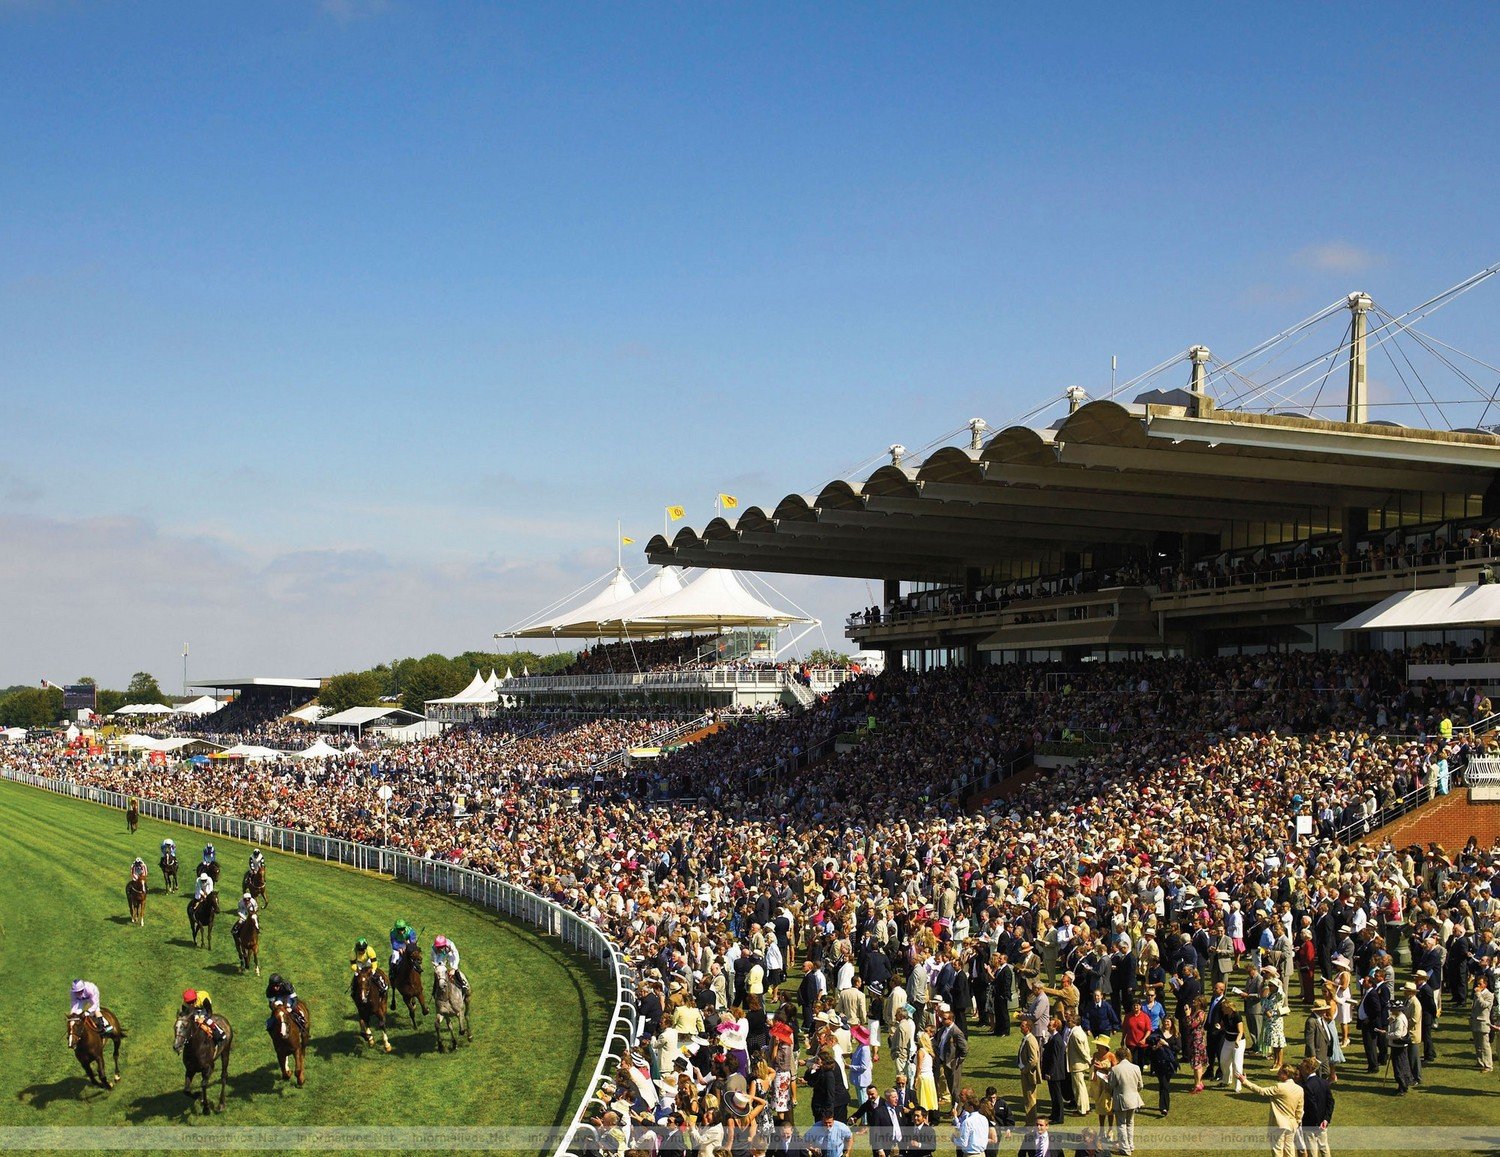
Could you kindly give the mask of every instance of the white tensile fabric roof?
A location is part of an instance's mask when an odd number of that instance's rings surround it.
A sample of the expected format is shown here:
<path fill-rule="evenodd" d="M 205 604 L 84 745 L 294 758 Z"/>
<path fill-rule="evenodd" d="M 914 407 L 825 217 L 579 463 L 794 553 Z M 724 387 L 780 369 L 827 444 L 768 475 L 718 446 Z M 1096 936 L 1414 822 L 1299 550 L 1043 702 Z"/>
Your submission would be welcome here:
<path fill-rule="evenodd" d="M 173 708 L 164 704 L 153 704 L 139 703 L 123 706 L 112 713 L 116 716 L 143 715 L 161 715 L 174 713 Z"/>
<path fill-rule="evenodd" d="M 421 719 L 420 715 L 397 707 L 386 706 L 382 707 L 352 707 L 338 713 L 321 718 L 317 722 L 319 726 L 362 726 L 378 720 L 394 716 L 405 716 L 411 719 Z"/>
<path fill-rule="evenodd" d="M 322 716 L 327 714 L 329 709 L 314 703 L 288 713 L 287 718 L 296 719 L 307 722 L 315 722 Z"/>
<path fill-rule="evenodd" d="M 728 627 L 785 627 L 793 624 L 811 622 L 808 618 L 772 607 L 746 588 L 734 571 L 706 568 L 678 591 L 653 601 L 629 608 L 629 615 L 602 625 L 610 633 L 644 634 L 654 628 L 657 633 L 668 630 L 691 630 Z"/>
<path fill-rule="evenodd" d="M 178 714 L 205 715 L 219 710 L 225 705 L 213 697 L 206 695 L 186 703 L 177 705 L 173 710 Z"/>
<path fill-rule="evenodd" d="M 453 696 L 425 701 L 431 704 L 456 705 L 470 705 L 496 703 L 498 699 L 498 693 L 477 669 L 472 680 L 465 688 Z"/>
<path fill-rule="evenodd" d="M 293 753 L 295 758 L 306 759 L 324 758 L 331 756 L 339 756 L 344 753 L 320 738 L 303 751 Z"/>
<path fill-rule="evenodd" d="M 1339 624 L 1337 630 L 1437 630 L 1450 627 L 1500 625 L 1500 584 L 1489 583 L 1407 591 L 1392 595 L 1375 606 Z"/>
<path fill-rule="evenodd" d="M 589 638 L 621 635 L 625 633 L 620 624 L 635 624 L 641 610 L 685 589 L 681 576 L 675 568 L 662 567 L 655 576 L 631 597 L 586 619 L 579 619 L 569 626 L 570 637 Z M 662 634 L 664 629 L 659 626 L 642 624 L 643 629 L 629 631 L 637 636 L 645 634 Z"/>
<path fill-rule="evenodd" d="M 227 756 L 239 756 L 248 761 L 260 761 L 280 759 L 286 757 L 284 752 L 259 745 L 237 744 L 225 750 L 220 754 Z"/>
<path fill-rule="evenodd" d="M 573 630 L 578 624 L 592 623 L 613 608 L 631 598 L 636 592 L 623 568 L 618 566 L 605 588 L 575 608 L 504 632 L 508 637 L 525 638 L 572 637 L 592 637 L 586 634 L 579 635 Z"/>

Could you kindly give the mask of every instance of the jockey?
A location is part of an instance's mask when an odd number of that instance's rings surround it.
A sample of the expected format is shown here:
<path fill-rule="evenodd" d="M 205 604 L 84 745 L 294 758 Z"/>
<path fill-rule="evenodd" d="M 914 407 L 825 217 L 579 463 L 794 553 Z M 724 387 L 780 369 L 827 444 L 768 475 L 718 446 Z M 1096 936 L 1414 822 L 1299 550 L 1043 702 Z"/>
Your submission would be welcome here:
<path fill-rule="evenodd" d="M 131 880 L 145 883 L 148 873 L 147 865 L 141 857 L 136 857 L 133 862 L 131 868 Z"/>
<path fill-rule="evenodd" d="M 202 864 L 209 865 L 215 863 L 216 855 L 214 845 L 208 843 L 204 848 L 202 856 Z"/>
<path fill-rule="evenodd" d="M 189 1016 L 194 1022 L 207 1027 L 215 1044 L 221 1043 L 224 1038 L 223 1030 L 213 1018 L 213 1011 L 211 997 L 207 990 L 185 989 L 182 995 L 183 1006 L 180 1015 Z"/>
<path fill-rule="evenodd" d="M 264 869 L 265 863 L 262 851 L 260 849 L 256 849 L 251 852 L 249 863 L 249 871 L 252 873 Z"/>
<path fill-rule="evenodd" d="M 355 941 L 353 954 L 351 958 L 351 968 L 356 971 L 362 968 L 373 966 L 377 959 L 376 954 L 366 938 L 361 937 Z"/>
<path fill-rule="evenodd" d="M 214 891 L 213 881 L 207 872 L 201 872 L 196 879 L 193 901 L 197 904 Z"/>
<path fill-rule="evenodd" d="M 161 844 L 161 855 L 164 859 L 169 856 L 176 857 L 176 852 L 175 841 L 171 838 L 165 838 Z"/>
<path fill-rule="evenodd" d="M 299 999 L 292 984 L 278 973 L 272 973 L 266 991 L 266 997 L 270 1005 L 281 1003 L 292 1016 L 305 1037 L 307 1033 L 306 1017 L 298 1007 Z M 268 1031 L 273 1027 L 274 1018 L 268 1022 Z"/>
<path fill-rule="evenodd" d="M 376 953 L 365 938 L 361 937 L 356 942 L 354 948 L 354 954 L 351 959 L 351 969 L 357 973 L 361 971 L 375 970 L 377 959 Z M 377 973 L 375 977 L 376 983 L 384 991 L 385 985 L 383 975 Z"/>
<path fill-rule="evenodd" d="M 258 930 L 258 904 L 249 891 L 245 891 L 239 901 L 236 912 L 237 920 L 232 933 L 247 921 L 251 921 Z"/>
<path fill-rule="evenodd" d="M 467 999 L 469 992 L 467 981 L 461 972 L 459 966 L 460 957 L 455 943 L 449 938 L 440 934 L 433 942 L 433 969 L 443 969 L 452 974 L 455 983 Z"/>
<path fill-rule="evenodd" d="M 417 942 L 418 938 L 416 931 L 403 919 L 399 919 L 391 930 L 390 937 L 391 958 L 389 966 L 394 970 L 408 946 Z"/>
<path fill-rule="evenodd" d="M 100 1008 L 100 994 L 98 988 L 94 983 L 80 979 L 75 979 L 70 992 L 71 998 L 70 1015 L 87 1015 L 93 1019 L 101 1034 L 108 1035 L 112 1032 L 112 1028 L 102 1014 Z"/>

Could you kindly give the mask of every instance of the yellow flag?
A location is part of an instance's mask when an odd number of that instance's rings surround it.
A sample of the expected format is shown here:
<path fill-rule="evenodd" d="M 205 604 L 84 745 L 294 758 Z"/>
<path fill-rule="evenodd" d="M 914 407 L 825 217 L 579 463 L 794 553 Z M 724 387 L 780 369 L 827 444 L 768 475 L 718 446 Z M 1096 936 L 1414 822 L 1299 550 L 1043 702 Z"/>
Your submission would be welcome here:
<path fill-rule="evenodd" d="M 685 507 L 678 505 L 670 505 L 666 507 L 666 512 L 671 521 L 677 521 L 685 518 Z"/>
<path fill-rule="evenodd" d="M 623 545 L 631 545 L 635 543 L 635 539 L 631 537 L 626 536 L 622 536 L 622 541 L 621 539 Z"/>
<path fill-rule="evenodd" d="M 738 506 L 738 499 L 730 494 L 719 493 L 719 499 L 721 506 L 725 509 L 736 509 Z"/>

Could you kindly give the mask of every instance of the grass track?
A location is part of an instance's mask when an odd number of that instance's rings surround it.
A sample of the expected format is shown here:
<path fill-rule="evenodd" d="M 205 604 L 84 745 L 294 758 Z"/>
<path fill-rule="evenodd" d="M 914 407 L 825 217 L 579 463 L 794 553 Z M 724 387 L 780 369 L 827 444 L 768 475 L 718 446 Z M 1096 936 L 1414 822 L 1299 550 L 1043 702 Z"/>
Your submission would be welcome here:
<path fill-rule="evenodd" d="M 182 895 L 165 895 L 155 866 L 161 839 L 173 835 L 185 865 L 196 864 L 204 834 L 143 818 L 137 834 L 129 835 L 121 812 L 0 781 L 0 1053 L 6 1097 L 0 1098 L 0 1126 L 232 1125 L 547 1126 L 569 1119 L 600 1047 L 608 1010 L 603 977 L 556 944 L 481 908 L 436 893 L 316 861 L 267 851 L 269 906 L 262 914 L 261 977 L 239 973 L 229 932 L 233 916 L 220 915 L 211 951 L 192 946 Z M 350 947 L 359 934 L 378 945 L 398 915 L 417 926 L 428 950 L 433 934 L 444 931 L 458 942 L 475 992 L 474 1041 L 454 1055 L 435 1055 L 431 1014 L 412 1031 L 403 1006 L 390 1020 L 393 1054 L 371 1050 L 359 1040 L 348 989 Z M 183 988 L 206 988 L 236 1029 L 225 1114 L 197 1116 L 181 1091 L 184 1067 L 171 1047 L 173 1021 Z M 77 974 L 94 980 L 126 1029 L 120 1084 L 108 1092 L 88 1086 L 63 1037 L 69 983 Z M 266 979 L 273 970 L 288 974 L 311 1007 L 312 1029 L 305 1089 L 280 1080 L 264 1025 Z M 153 873 L 144 929 L 129 925 L 122 888 L 134 855 L 145 857 Z M 227 899 L 236 893 L 249 845 L 216 837 Z"/>

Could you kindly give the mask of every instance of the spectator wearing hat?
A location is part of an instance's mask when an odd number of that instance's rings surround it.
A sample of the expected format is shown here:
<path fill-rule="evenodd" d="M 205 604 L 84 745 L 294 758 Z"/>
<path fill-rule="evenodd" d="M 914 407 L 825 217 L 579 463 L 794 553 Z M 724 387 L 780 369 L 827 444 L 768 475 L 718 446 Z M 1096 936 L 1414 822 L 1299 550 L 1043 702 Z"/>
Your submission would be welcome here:
<path fill-rule="evenodd" d="M 958 1025 L 951 1009 L 946 1009 L 940 1013 L 940 1026 L 934 1042 L 935 1054 L 951 1097 L 956 1104 L 962 1087 L 962 1073 L 969 1049 L 967 1036 Z"/>
<path fill-rule="evenodd" d="M 1406 1094 L 1413 1082 L 1414 1076 L 1410 1065 L 1411 1023 L 1406 1010 L 1408 1004 L 1403 1000 L 1392 1003 L 1389 1016 L 1387 1035 L 1389 1053 L 1398 1096 Z M 1413 995 L 1416 988 L 1412 985 Z"/>
<path fill-rule="evenodd" d="M 1050 1119 L 1060 1123 L 1064 1121 L 1070 1081 L 1068 1062 L 1068 1036 L 1063 1030 L 1063 1023 L 1060 1017 L 1054 1016 L 1049 1027 L 1049 1036 L 1042 1048 L 1042 1064 L 1043 1074 L 1047 1082 L 1051 1104 Z"/>
<path fill-rule="evenodd" d="M 851 1025 L 849 1032 L 854 1047 L 849 1062 L 849 1080 L 852 1091 L 871 1088 L 874 1075 L 873 1064 L 873 1054 L 870 1034 L 864 1023 L 856 1022 Z"/>
<path fill-rule="evenodd" d="M 1337 1030 L 1334 1021 L 1334 1007 L 1327 999 L 1315 1002 L 1304 1026 L 1304 1056 L 1317 1062 L 1319 1074 L 1326 1080 L 1335 1080 L 1335 1058 L 1339 1053 Z"/>

